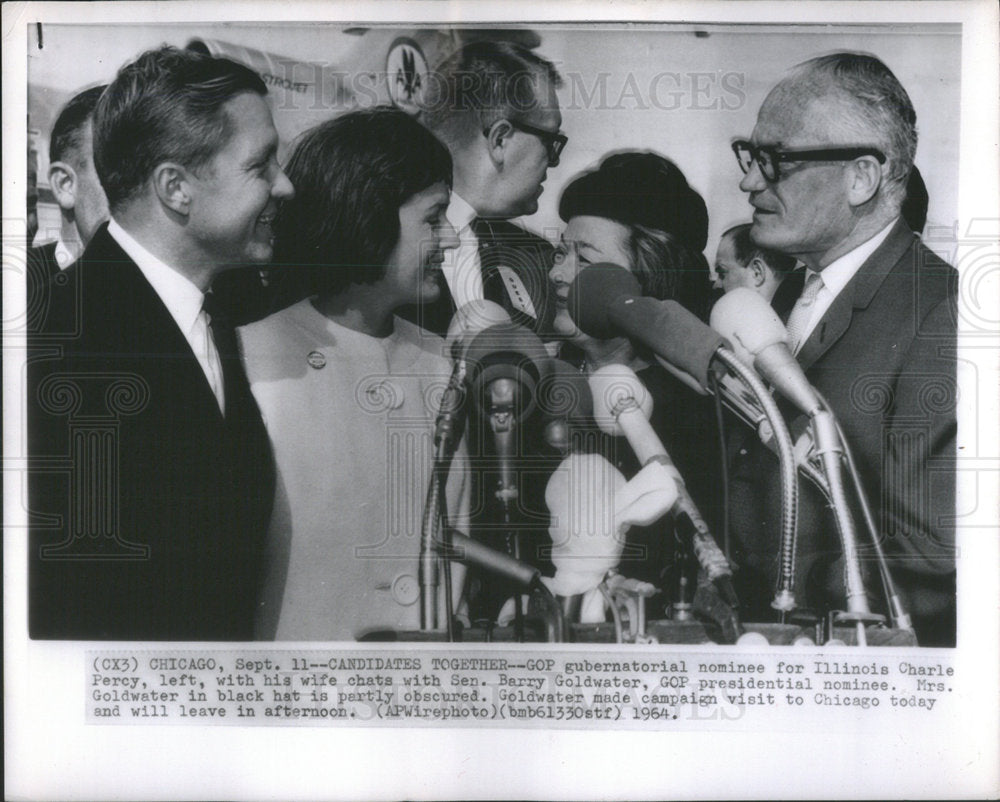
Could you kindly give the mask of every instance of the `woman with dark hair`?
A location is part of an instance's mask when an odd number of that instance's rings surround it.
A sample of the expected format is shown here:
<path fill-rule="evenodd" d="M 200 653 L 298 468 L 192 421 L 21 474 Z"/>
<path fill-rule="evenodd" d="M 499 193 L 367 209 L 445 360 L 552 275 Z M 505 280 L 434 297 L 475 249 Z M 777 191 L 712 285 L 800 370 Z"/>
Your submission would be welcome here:
<path fill-rule="evenodd" d="M 614 263 L 634 273 L 645 296 L 679 301 L 701 317 L 707 316 L 707 295 L 696 288 L 708 289 L 708 266 L 702 252 L 706 244 L 708 220 L 705 203 L 673 163 L 655 153 L 629 152 L 608 156 L 596 170 L 585 173 L 567 186 L 560 199 L 559 214 L 566 223 L 550 274 L 556 298 L 555 330 L 565 339 L 559 356 L 589 373 L 605 365 L 626 365 L 634 371 L 653 399 L 652 425 L 676 464 L 702 514 L 710 524 L 717 518 L 720 492 L 718 447 L 712 403 L 669 374 L 652 357 L 623 337 L 601 340 L 589 337 L 577 328 L 567 309 L 568 290 L 578 272 L 589 264 Z M 626 575 L 649 582 L 672 594 L 665 568 L 677 566 L 678 542 L 672 537 L 669 523 L 662 521 L 648 527 L 634 527 L 629 532 L 619 570 Z M 629 447 L 620 437 L 603 444 L 606 456 L 628 479 L 639 469 Z"/>
<path fill-rule="evenodd" d="M 422 508 L 430 473 L 434 407 L 451 371 L 440 339 L 393 314 L 399 307 L 435 299 L 444 252 L 457 246 L 457 237 L 444 215 L 449 202 L 452 164 L 446 148 L 409 115 L 393 109 L 379 108 L 348 113 L 308 131 L 297 144 L 286 171 L 297 193 L 281 210 L 275 233 L 276 268 L 304 278 L 311 295 L 282 311 L 240 330 L 247 372 L 270 435 L 278 470 L 278 490 L 270 534 L 271 562 L 258 629 L 260 638 L 319 640 L 351 639 L 372 628 L 415 629 L 420 625 L 417 568 Z M 461 456 L 452 470 L 447 493 L 452 522 L 461 528 L 468 502 Z M 457 567 L 452 571 L 454 599 L 458 598 L 463 573 Z"/>

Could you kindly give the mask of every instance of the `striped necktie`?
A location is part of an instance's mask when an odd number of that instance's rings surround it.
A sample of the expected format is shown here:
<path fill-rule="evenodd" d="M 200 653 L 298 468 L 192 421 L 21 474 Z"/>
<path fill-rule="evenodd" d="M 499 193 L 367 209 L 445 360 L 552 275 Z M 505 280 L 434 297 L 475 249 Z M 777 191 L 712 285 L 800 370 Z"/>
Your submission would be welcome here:
<path fill-rule="evenodd" d="M 811 320 L 814 309 L 814 303 L 818 294 L 824 285 L 821 275 L 817 273 L 811 273 L 807 279 L 801 293 L 792 310 L 787 322 L 788 342 L 793 354 L 797 353 L 802 343 L 803 337 Z"/>

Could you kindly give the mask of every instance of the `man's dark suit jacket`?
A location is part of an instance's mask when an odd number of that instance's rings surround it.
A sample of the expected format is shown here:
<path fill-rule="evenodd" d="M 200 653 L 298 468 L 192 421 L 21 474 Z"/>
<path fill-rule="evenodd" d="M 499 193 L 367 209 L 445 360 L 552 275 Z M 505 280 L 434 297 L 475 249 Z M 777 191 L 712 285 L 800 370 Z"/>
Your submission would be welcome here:
<path fill-rule="evenodd" d="M 235 350 L 219 344 L 226 382 L 225 418 L 185 337 L 144 276 L 103 227 L 78 262 L 64 273 L 65 279 L 53 285 L 45 329 L 32 336 L 29 372 L 29 447 L 34 469 L 30 475 L 29 630 L 32 638 L 152 640 L 250 640 L 258 594 L 264 538 L 273 498 L 274 470 L 267 436 Z"/>
<path fill-rule="evenodd" d="M 53 241 L 28 249 L 26 263 L 26 285 L 27 295 L 26 302 L 27 330 L 33 332 L 45 326 L 45 318 L 49 304 L 48 292 L 53 278 L 60 273 L 60 268 L 55 254 L 58 242 Z"/>
<path fill-rule="evenodd" d="M 59 241 L 52 241 L 28 249 L 27 259 L 28 267 L 28 282 L 45 283 L 61 271 L 55 253 Z"/>
<path fill-rule="evenodd" d="M 900 222 L 839 294 L 796 356 L 810 382 L 827 400 L 840 423 L 856 461 L 883 540 L 893 576 L 914 619 L 919 641 L 928 645 L 955 641 L 955 574 L 956 362 L 957 272 L 929 250 Z M 776 459 L 749 434 L 741 431 L 742 441 L 732 451 L 731 520 L 745 579 L 759 577 L 760 602 L 772 595 L 778 566 L 779 489 Z M 818 492 L 804 480 L 801 486 L 796 596 L 800 605 L 843 609 L 841 550 L 833 519 Z M 872 599 L 882 599 L 877 572 L 860 513 L 855 514 Z M 795 299 L 776 296 L 775 307 L 790 309 Z M 789 279 L 778 290 L 788 296 L 797 283 Z"/>

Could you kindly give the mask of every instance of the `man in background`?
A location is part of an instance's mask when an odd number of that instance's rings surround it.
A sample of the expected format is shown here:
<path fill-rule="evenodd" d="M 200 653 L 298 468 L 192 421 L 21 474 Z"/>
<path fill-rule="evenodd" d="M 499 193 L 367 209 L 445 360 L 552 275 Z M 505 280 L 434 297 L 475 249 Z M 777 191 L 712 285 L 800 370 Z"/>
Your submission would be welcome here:
<path fill-rule="evenodd" d="M 739 287 L 745 287 L 756 292 L 770 303 L 781 283 L 795 266 L 795 258 L 756 245 L 750 238 L 751 224 L 740 224 L 725 231 L 720 239 L 716 255 L 714 288 L 727 292 Z"/>
<path fill-rule="evenodd" d="M 453 190 L 447 217 L 460 236 L 460 248 L 450 253 L 443 267 L 444 281 L 440 300 L 408 310 L 405 316 L 436 333 L 444 334 L 455 311 L 469 301 L 486 299 L 501 304 L 516 321 L 543 335 L 548 331 L 553 311 L 547 277 L 554 250 L 547 241 L 507 221 L 536 212 L 548 169 L 557 166 L 567 139 L 559 130 L 562 119 L 555 90 L 563 83 L 553 64 L 520 45 L 499 41 L 479 41 L 467 45 L 440 64 L 429 83 L 421 119 L 448 147 L 454 163 Z"/>
<path fill-rule="evenodd" d="M 49 144 L 49 185 L 60 210 L 60 229 L 56 239 L 29 249 L 27 278 L 29 310 L 40 311 L 45 308 L 44 287 L 54 276 L 77 260 L 99 227 L 108 217 L 108 203 L 93 164 L 93 111 L 106 86 L 102 85 L 85 90 L 73 97 L 60 112 L 51 132 Z M 32 315 L 30 325 L 32 329 L 38 324 L 37 315 Z"/>
<path fill-rule="evenodd" d="M 30 477 L 33 514 L 29 554 L 29 632 L 31 637 L 133 640 L 250 640 L 263 565 L 264 541 L 274 494 L 274 473 L 267 435 L 236 350 L 235 334 L 208 291 L 214 278 L 233 266 L 268 263 L 272 255 L 272 223 L 281 200 L 294 192 L 276 160 L 278 140 L 260 76 L 235 62 L 165 47 L 147 52 L 121 69 L 94 111 L 94 162 L 110 207 L 111 221 L 96 232 L 80 259 L 65 271 L 66 280 L 52 285 L 50 314 L 34 341 L 43 350 L 29 364 L 29 446 L 32 458 L 69 466 L 65 473 L 39 467 Z"/>

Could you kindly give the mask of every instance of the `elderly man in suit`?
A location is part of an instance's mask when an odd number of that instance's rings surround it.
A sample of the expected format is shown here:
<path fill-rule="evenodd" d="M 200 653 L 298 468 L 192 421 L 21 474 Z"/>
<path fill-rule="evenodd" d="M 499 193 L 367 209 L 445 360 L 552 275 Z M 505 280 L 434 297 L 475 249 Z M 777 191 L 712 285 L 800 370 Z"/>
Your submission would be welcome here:
<path fill-rule="evenodd" d="M 280 201 L 294 189 L 276 161 L 278 140 L 260 77 L 230 61 L 167 47 L 147 52 L 121 70 L 99 102 L 94 115 L 94 161 L 112 214 L 53 292 L 51 310 L 34 346 L 58 358 L 33 360 L 29 378 L 32 457 L 68 461 L 68 476 L 36 472 L 29 560 L 29 630 L 34 638 L 178 640 L 246 640 L 252 637 L 265 534 L 274 490 L 272 457 L 263 423 L 242 369 L 231 327 L 212 307 L 212 279 L 231 266 L 267 262 L 272 256 L 272 223 Z"/>
<path fill-rule="evenodd" d="M 769 93 L 761 108 L 750 140 L 733 143 L 744 175 L 741 185 L 754 209 L 751 237 L 758 245 L 792 255 L 805 264 L 778 288 L 773 305 L 786 312 L 791 346 L 809 381 L 824 395 L 843 429 L 874 513 L 891 571 L 912 617 L 919 642 L 928 645 L 952 645 L 955 637 L 955 516 L 956 271 L 928 250 L 900 216 L 917 142 L 916 115 L 907 93 L 892 72 L 876 57 L 840 52 L 802 63 Z M 733 522 L 746 572 L 773 582 L 777 561 L 776 469 L 771 457 L 749 442 L 735 452 Z M 823 609 L 843 608 L 843 563 L 833 519 L 811 487 L 804 486 L 800 508 L 799 601 Z M 875 604 L 879 597 L 871 547 L 862 550 Z"/>

